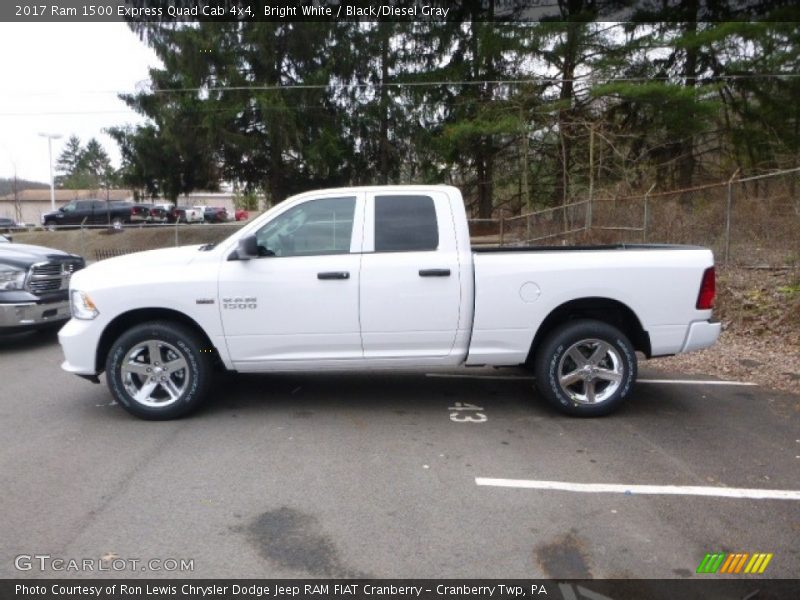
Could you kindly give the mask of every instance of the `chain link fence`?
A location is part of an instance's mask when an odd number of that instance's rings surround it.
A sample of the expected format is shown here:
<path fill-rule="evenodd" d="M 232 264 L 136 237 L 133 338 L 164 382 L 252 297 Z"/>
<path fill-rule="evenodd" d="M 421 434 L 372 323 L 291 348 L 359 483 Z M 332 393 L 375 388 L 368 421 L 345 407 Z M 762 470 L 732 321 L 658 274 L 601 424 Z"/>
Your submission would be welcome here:
<path fill-rule="evenodd" d="M 471 219 L 469 225 L 474 244 L 481 245 L 520 245 L 533 244 L 550 245 L 636 243 L 658 243 L 699 245 L 712 248 L 719 263 L 746 266 L 794 267 L 800 264 L 800 168 L 743 178 L 735 174 L 727 181 L 681 190 L 653 193 L 653 188 L 641 195 L 621 196 L 599 192 L 594 198 L 516 216 L 501 215 L 492 219 Z"/>
<path fill-rule="evenodd" d="M 90 261 L 104 259 L 145 250 L 197 244 L 219 243 L 244 225 L 249 221 L 232 221 L 227 223 L 165 224 L 153 223 L 125 224 L 120 227 L 105 225 L 59 226 L 55 227 L 16 228 L 11 232 L 14 242 L 53 247 L 80 255 Z M 52 235 L 54 230 L 60 233 L 56 236 Z"/>

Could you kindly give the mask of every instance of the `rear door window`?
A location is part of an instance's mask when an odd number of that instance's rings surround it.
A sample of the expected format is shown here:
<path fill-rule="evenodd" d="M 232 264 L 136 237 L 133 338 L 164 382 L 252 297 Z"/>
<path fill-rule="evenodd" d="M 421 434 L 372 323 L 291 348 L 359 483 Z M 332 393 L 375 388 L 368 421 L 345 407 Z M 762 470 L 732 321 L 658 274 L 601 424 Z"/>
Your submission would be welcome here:
<path fill-rule="evenodd" d="M 438 248 L 439 243 L 438 226 L 434 202 L 430 196 L 418 195 L 381 195 L 375 197 L 375 252 L 434 251 Z"/>

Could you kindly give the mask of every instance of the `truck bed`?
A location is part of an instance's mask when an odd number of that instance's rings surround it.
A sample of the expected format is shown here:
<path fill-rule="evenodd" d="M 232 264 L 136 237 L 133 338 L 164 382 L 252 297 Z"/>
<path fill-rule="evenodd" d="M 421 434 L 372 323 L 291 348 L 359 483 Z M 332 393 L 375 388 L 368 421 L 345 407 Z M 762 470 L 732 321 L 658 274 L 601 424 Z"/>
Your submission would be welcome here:
<path fill-rule="evenodd" d="M 649 244 L 617 244 L 589 246 L 545 246 L 473 247 L 475 301 L 468 364 L 505 364 L 525 361 L 531 340 L 547 315 L 575 298 L 601 303 L 614 302 L 631 310 L 650 337 L 652 356 L 679 353 L 684 345 L 689 324 L 698 320 L 708 319 L 709 315 L 696 309 L 697 295 L 705 269 L 714 265 L 711 250 L 693 246 Z"/>

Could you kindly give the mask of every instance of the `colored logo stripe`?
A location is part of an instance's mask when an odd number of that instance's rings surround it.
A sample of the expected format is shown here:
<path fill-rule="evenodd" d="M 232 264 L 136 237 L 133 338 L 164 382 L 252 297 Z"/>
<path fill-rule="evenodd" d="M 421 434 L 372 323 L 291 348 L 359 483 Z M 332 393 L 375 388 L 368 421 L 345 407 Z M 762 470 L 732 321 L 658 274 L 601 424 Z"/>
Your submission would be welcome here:
<path fill-rule="evenodd" d="M 746 553 L 737 553 L 735 554 L 730 554 L 720 570 L 720 573 L 728 573 L 730 574 L 739 572 L 743 566 L 745 561 L 750 555 Z"/>
<path fill-rule="evenodd" d="M 753 554 L 745 553 L 707 553 L 704 557 L 697 569 L 696 573 L 710 574 L 714 573 L 727 574 L 737 574 L 741 573 L 752 574 L 760 574 L 765 572 L 767 566 L 773 557 L 773 553 L 757 553 Z"/>
<path fill-rule="evenodd" d="M 725 553 L 715 553 L 711 554 L 706 554 L 703 560 L 697 569 L 697 573 L 716 573 L 726 555 Z"/>
<path fill-rule="evenodd" d="M 759 574 L 764 572 L 767 566 L 773 557 L 773 553 L 758 553 L 753 555 L 750 561 L 744 571 L 744 573 L 755 573 Z"/>

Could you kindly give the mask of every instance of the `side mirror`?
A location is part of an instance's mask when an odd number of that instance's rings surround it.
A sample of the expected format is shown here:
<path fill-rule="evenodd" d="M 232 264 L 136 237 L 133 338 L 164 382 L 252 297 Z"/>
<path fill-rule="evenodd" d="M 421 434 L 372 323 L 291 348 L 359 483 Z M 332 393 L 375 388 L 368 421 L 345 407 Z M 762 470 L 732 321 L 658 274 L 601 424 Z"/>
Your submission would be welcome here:
<path fill-rule="evenodd" d="M 249 235 L 239 240 L 236 255 L 239 260 L 248 260 L 259 256 L 258 243 L 255 235 Z"/>

